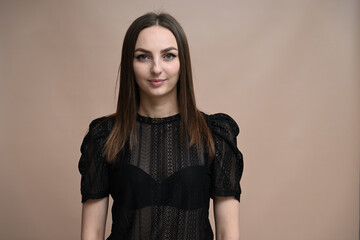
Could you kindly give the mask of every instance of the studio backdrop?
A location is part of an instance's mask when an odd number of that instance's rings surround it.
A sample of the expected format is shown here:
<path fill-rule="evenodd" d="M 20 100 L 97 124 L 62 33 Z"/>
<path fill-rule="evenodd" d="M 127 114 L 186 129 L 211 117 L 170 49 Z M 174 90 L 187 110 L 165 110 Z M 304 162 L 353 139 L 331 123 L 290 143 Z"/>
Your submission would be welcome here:
<path fill-rule="evenodd" d="M 56 0 L 0 0 L 0 7 L 0 210 L 0 239 L 20 240 L 65 239 L 79 239 L 81 210 L 80 177 L 77 166 L 80 155 L 80 144 L 92 119 L 115 112 L 117 95 L 116 77 L 120 60 L 122 41 L 126 30 L 134 19 L 149 11 L 166 11 L 177 18 L 186 32 L 190 46 L 198 108 L 206 113 L 224 112 L 233 117 L 239 125 L 238 146 L 244 156 L 244 172 L 241 184 L 243 192 L 241 198 L 241 240 L 354 240 L 359 238 L 360 86 L 359 61 L 360 3 L 355 0 L 235 0 L 231 1 L 117 0 Z M 214 229 L 212 207 L 209 215 Z M 110 229 L 110 217 L 109 213 L 107 237 Z"/>

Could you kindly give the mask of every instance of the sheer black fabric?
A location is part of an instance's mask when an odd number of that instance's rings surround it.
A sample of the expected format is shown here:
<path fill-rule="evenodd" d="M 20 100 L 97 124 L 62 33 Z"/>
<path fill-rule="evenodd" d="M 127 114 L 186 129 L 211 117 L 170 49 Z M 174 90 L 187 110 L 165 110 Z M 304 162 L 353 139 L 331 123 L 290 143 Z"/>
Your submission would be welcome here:
<path fill-rule="evenodd" d="M 236 144 L 236 137 L 239 132 L 236 122 L 229 116 L 225 114 L 204 115 L 206 119 L 215 143 L 215 156 L 213 160 L 209 160 L 204 147 L 188 147 L 188 143 L 180 145 L 180 114 L 163 118 L 153 118 L 137 115 L 137 143 L 131 150 L 126 145 L 118 154 L 115 163 L 111 164 L 107 163 L 102 153 L 106 139 L 112 128 L 114 119 L 104 117 L 93 120 L 89 126 L 89 130 L 81 145 L 81 157 L 79 163 L 79 170 L 81 174 L 81 186 L 82 202 L 91 199 L 103 198 L 111 194 L 114 201 L 112 208 L 112 231 L 107 240 L 122 239 L 136 240 L 145 239 L 168 240 L 213 239 L 213 232 L 208 219 L 209 199 L 218 196 L 234 196 L 239 202 L 241 190 L 239 182 L 243 171 L 243 157 Z"/>

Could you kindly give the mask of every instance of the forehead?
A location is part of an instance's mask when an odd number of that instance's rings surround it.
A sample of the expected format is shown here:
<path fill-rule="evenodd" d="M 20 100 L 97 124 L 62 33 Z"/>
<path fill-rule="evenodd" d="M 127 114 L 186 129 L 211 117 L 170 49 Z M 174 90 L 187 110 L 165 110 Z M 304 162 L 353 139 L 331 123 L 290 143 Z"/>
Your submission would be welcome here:
<path fill-rule="evenodd" d="M 173 47 L 177 48 L 177 44 L 176 39 L 172 32 L 166 28 L 159 26 L 151 26 L 153 27 L 146 28 L 142 30 L 139 34 L 135 47 L 136 48 L 143 48 L 149 50 L 161 50 L 169 47 Z"/>

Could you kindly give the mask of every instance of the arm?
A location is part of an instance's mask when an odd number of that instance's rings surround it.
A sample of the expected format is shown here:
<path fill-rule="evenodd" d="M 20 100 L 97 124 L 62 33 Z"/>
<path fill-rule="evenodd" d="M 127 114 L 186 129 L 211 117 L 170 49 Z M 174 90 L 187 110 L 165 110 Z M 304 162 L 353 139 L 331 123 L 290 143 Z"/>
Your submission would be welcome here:
<path fill-rule="evenodd" d="M 240 235 L 239 224 L 240 226 L 239 204 L 238 200 L 233 197 L 222 197 L 216 196 L 214 199 L 214 212 L 215 224 L 216 240 L 240 240 Z"/>
<path fill-rule="evenodd" d="M 81 238 L 83 240 L 104 240 L 106 222 L 108 209 L 108 203 L 109 197 L 98 199 L 90 199 L 83 203 L 82 209 Z"/>

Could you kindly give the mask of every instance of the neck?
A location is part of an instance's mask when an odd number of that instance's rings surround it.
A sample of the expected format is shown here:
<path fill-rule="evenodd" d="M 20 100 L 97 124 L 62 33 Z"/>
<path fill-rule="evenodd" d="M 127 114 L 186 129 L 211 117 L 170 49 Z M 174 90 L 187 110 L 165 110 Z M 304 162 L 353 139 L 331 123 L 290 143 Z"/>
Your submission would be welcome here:
<path fill-rule="evenodd" d="M 150 98 L 145 95 L 140 95 L 140 102 L 138 112 L 141 115 L 153 118 L 158 118 L 170 116 L 177 114 L 179 112 L 177 100 L 177 96 L 173 93 L 172 96 L 167 96 L 155 98 L 152 97 Z"/>

